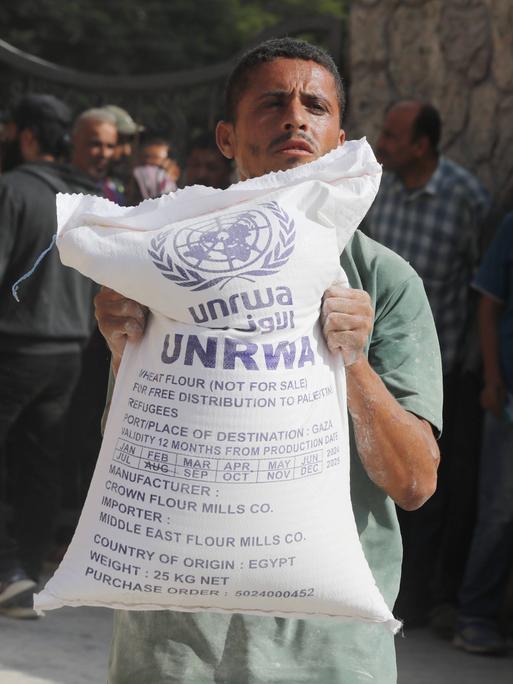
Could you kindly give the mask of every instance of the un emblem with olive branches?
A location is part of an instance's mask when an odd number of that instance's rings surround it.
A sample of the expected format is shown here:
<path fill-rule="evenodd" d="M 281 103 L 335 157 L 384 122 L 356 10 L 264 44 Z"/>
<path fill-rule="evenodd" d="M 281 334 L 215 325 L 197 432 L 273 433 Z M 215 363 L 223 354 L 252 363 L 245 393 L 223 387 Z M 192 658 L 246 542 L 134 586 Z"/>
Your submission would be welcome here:
<path fill-rule="evenodd" d="M 221 288 L 236 277 L 254 282 L 255 277 L 275 274 L 287 263 L 294 249 L 296 232 L 294 222 L 277 202 L 272 201 L 258 205 L 253 209 L 192 223 L 177 230 L 171 229 L 162 232 L 152 239 L 148 253 L 156 267 L 165 278 L 192 291 L 202 291 L 220 283 Z M 167 250 L 167 242 L 172 234 L 172 256 Z M 278 221 L 279 231 L 273 230 L 273 219 Z"/>

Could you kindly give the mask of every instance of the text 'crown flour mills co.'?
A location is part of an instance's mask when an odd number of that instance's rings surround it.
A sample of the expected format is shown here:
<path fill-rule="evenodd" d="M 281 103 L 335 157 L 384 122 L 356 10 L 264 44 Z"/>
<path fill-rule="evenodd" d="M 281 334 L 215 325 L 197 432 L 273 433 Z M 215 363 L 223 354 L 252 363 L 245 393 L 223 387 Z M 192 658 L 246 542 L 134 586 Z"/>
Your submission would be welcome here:
<path fill-rule="evenodd" d="M 97 605 L 131 609 L 239 612 L 285 616 L 329 616 L 382 622 L 395 630 L 398 625 L 378 591 L 359 542 L 350 500 L 348 426 L 344 369 L 340 356 L 327 351 L 318 317 L 323 293 L 333 282 L 346 282 L 338 258 L 377 193 L 381 171 L 366 141 L 350 142 L 311 164 L 239 183 L 223 191 L 196 186 L 131 208 L 121 208 L 99 197 L 58 196 L 58 246 L 63 263 L 150 308 L 147 327 L 141 342 L 127 346 L 118 374 L 100 456 L 77 532 L 59 569 L 34 602 L 39 611 L 66 605 Z"/>

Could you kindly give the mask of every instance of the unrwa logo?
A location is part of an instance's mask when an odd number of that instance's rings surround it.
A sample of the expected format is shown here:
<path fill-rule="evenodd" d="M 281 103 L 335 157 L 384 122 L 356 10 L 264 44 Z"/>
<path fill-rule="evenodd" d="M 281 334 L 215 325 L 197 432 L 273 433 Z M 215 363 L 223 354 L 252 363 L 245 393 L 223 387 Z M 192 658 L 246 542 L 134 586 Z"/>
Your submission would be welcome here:
<path fill-rule="evenodd" d="M 296 235 L 294 222 L 276 201 L 258 204 L 257 208 L 192 223 L 176 231 L 172 229 L 159 233 L 151 242 L 148 252 L 154 264 L 164 277 L 181 286 L 189 288 L 193 291 L 200 291 L 221 283 L 221 288 L 235 277 L 254 282 L 254 277 L 275 274 L 286 264 L 294 249 Z M 172 249 L 173 257 L 166 249 L 167 239 L 173 234 Z M 277 235 L 272 222 L 278 220 L 279 231 Z"/>

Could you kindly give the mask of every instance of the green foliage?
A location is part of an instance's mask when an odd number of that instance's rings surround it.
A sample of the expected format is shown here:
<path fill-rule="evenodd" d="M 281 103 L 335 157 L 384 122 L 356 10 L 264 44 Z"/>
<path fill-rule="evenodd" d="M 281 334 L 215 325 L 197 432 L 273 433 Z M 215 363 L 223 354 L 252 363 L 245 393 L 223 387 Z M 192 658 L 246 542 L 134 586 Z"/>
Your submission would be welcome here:
<path fill-rule="evenodd" d="M 330 14 L 343 18 L 347 12 L 348 0 L 268 0 L 108 0 L 4 0 L 0 5 L 0 34 L 3 39 L 20 49 L 56 63 L 86 71 L 113 74 L 132 74 L 166 72 L 208 65 L 229 58 L 243 47 L 261 31 L 285 19 L 323 14 Z"/>

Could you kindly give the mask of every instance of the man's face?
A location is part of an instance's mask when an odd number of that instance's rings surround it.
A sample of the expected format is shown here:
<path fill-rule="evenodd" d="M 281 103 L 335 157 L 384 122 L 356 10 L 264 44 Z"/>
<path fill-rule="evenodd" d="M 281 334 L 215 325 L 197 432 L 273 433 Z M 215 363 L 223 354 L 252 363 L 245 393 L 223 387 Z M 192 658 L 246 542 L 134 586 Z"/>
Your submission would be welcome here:
<path fill-rule="evenodd" d="M 169 147 L 167 144 L 156 143 L 143 146 L 139 153 L 138 160 L 138 164 L 142 166 L 148 165 L 153 166 L 157 166 L 165 170 L 168 176 L 176 183 L 180 176 L 181 171 L 177 162 L 173 159 L 169 157 Z"/>
<path fill-rule="evenodd" d="M 169 149 L 167 145 L 159 144 L 156 143 L 143 146 L 140 151 L 139 156 L 139 163 L 142 165 L 165 166 L 167 161 L 168 161 Z"/>
<path fill-rule="evenodd" d="M 376 155 L 378 160 L 383 166 L 386 171 L 399 172 L 409 167 L 419 159 L 419 147 L 417 141 L 413 141 L 413 125 L 418 112 L 418 107 L 407 105 L 399 105 L 389 111 L 385 118 L 383 125 L 376 147 Z"/>
<path fill-rule="evenodd" d="M 344 132 L 340 127 L 340 113 L 334 78 L 324 67 L 312 61 L 279 58 L 267 63 L 263 63 L 251 71 L 248 85 L 242 94 L 238 104 L 235 123 L 221 122 L 218 126 L 218 143 L 224 154 L 234 158 L 242 179 L 260 176 L 271 171 L 284 170 L 313 161 L 342 144 L 345 138 Z"/>
<path fill-rule="evenodd" d="M 185 172 L 187 185 L 193 185 L 197 184 L 215 188 L 225 189 L 230 183 L 230 168 L 228 163 L 223 157 L 219 151 L 211 148 L 193 148 L 187 159 Z"/>
<path fill-rule="evenodd" d="M 109 162 L 113 157 L 117 141 L 117 130 L 113 124 L 92 119 L 83 119 L 73 136 L 72 142 L 73 146 L 72 159 L 72 164 L 96 181 L 100 180 L 107 174 Z"/>

